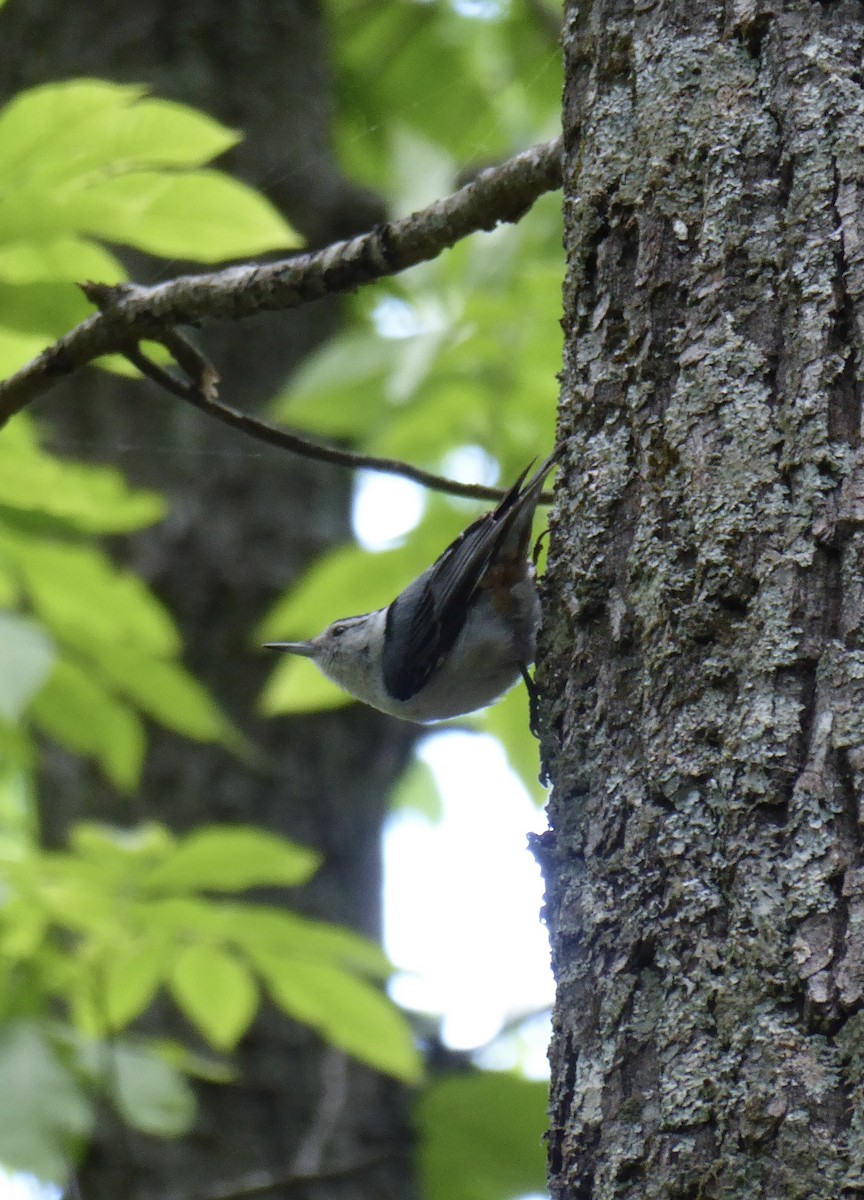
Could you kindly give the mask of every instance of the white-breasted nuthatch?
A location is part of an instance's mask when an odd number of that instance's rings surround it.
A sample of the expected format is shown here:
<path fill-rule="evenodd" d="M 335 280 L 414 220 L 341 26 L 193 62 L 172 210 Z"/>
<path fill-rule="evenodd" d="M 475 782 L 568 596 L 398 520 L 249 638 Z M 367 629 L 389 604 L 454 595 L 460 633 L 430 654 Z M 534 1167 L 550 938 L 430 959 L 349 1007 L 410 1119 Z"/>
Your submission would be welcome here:
<path fill-rule="evenodd" d="M 474 522 L 385 609 L 337 620 L 316 637 L 308 641 L 265 644 L 269 648 L 311 658 L 323 674 L 353 696 L 384 713 L 421 723 L 437 721 L 486 707 L 510 689 L 522 676 L 531 689 L 527 668 L 533 662 L 540 616 L 535 567 L 529 556 L 533 518 L 545 479 L 557 457 L 556 450 L 523 486 L 530 464 L 495 508 Z"/>

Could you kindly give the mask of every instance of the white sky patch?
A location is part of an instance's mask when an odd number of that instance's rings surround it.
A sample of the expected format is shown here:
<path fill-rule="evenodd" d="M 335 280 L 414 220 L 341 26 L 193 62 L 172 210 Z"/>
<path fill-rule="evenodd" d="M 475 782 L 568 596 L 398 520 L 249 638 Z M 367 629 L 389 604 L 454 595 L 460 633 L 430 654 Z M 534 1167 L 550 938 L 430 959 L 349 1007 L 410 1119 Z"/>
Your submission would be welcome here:
<path fill-rule="evenodd" d="M 60 1200 L 61 1194 L 60 1189 L 52 1185 L 41 1183 L 33 1175 L 18 1173 L 7 1173 L 0 1166 L 0 1200 Z"/>
<path fill-rule="evenodd" d="M 454 10 L 461 15 L 471 19 L 488 21 L 499 20 L 508 10 L 509 4 L 500 0 L 452 0 Z"/>
<path fill-rule="evenodd" d="M 389 548 L 416 527 L 422 517 L 425 506 L 423 489 L 409 480 L 385 474 L 361 472 L 357 478 L 353 502 L 352 521 L 354 534 L 359 544 L 366 550 L 375 551 Z"/>
<path fill-rule="evenodd" d="M 508 1030 L 490 1044 L 480 1049 L 472 1058 L 478 1067 L 485 1070 L 516 1071 L 532 1080 L 545 1080 L 549 1078 L 548 1050 L 552 1035 L 551 1011 L 546 1010 Z"/>
<path fill-rule="evenodd" d="M 442 1039 L 453 1049 L 471 1049 L 489 1042 L 510 1019 L 552 1004 L 553 992 L 547 936 L 538 916 L 544 890 L 539 869 L 526 847 L 526 832 L 544 828 L 544 819 L 509 768 L 501 748 L 493 738 L 449 731 L 428 739 L 420 753 L 436 774 L 443 795 L 444 819 L 435 827 L 410 812 L 393 815 L 384 838 L 384 876 L 385 947 L 402 972 L 391 984 L 392 997 L 406 1007 L 442 1015 Z"/>
<path fill-rule="evenodd" d="M 428 315 L 421 314 L 416 306 L 401 298 L 394 296 L 385 296 L 375 306 L 371 314 L 372 319 L 379 336 L 395 341 L 418 336 L 431 330 Z"/>
<path fill-rule="evenodd" d="M 352 516 L 353 531 L 358 543 L 365 549 L 372 551 L 387 549 L 397 543 L 414 529 L 422 518 L 425 508 L 425 491 L 419 485 L 395 475 L 362 471 L 356 477 Z M 446 456 L 442 469 L 445 474 L 461 482 L 472 482 L 493 485 L 500 474 L 497 461 L 480 446 L 466 445 L 455 449 Z"/>
<path fill-rule="evenodd" d="M 475 483 L 491 486 L 497 482 L 500 472 L 498 464 L 494 457 L 480 446 L 469 444 L 455 448 L 445 457 L 443 467 L 444 474 L 460 482 Z"/>

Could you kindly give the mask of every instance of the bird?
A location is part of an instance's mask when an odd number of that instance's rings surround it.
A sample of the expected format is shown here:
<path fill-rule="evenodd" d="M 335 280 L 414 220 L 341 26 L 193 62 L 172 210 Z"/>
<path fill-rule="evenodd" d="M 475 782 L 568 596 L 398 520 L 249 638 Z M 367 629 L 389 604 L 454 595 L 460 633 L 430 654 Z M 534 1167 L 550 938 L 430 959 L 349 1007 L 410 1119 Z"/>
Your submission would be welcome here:
<path fill-rule="evenodd" d="M 311 659 L 323 674 L 355 698 L 384 713 L 423 725 L 486 708 L 524 678 L 532 700 L 532 728 L 535 724 L 533 683 L 527 669 L 534 659 L 541 614 L 535 563 L 529 555 L 533 519 L 545 479 L 560 455 L 560 446 L 529 477 L 530 463 L 495 507 L 469 525 L 422 574 L 412 581 L 388 606 L 366 614 L 338 619 L 309 641 L 265 643 L 265 648 Z"/>

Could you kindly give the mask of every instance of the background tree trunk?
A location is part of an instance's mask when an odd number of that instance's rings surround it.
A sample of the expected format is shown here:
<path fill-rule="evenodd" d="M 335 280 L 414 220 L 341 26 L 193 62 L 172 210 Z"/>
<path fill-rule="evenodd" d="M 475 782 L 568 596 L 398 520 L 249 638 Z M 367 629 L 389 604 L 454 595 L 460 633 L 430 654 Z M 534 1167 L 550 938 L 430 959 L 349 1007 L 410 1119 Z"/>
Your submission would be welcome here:
<path fill-rule="evenodd" d="M 325 866 L 303 895 L 291 894 L 290 904 L 320 917 L 379 934 L 380 834 L 388 789 L 414 743 L 411 728 L 358 708 L 304 720 L 261 721 L 254 716 L 257 696 L 272 662 L 253 648 L 253 628 L 274 599 L 322 549 L 348 536 L 349 478 L 246 441 L 144 385 L 93 374 L 42 402 L 61 451 L 114 462 L 136 482 L 167 492 L 172 508 L 166 522 L 121 546 L 119 551 L 165 599 L 181 626 L 189 662 L 233 718 L 272 757 L 273 773 L 256 772 L 218 748 L 197 745 L 154 727 L 143 785 L 132 802 L 118 801 L 84 765 L 57 752 L 42 789 L 44 824 L 49 841 L 61 841 L 71 819 L 98 816 L 122 823 L 157 818 L 180 830 L 213 821 L 259 824 L 321 849 Z M 315 246 L 368 227 L 382 216 L 378 202 L 341 179 L 329 143 L 330 84 L 319 7 L 304 1 L 264 0 L 238 5 L 219 0 L 170 5 L 154 0 L 93 0 L 74 6 L 51 0 L 20 0 L 3 13 L 7 92 L 47 80 L 88 75 L 145 83 L 156 93 L 201 107 L 247 134 L 228 164 L 269 195 Z M 347 1173 L 339 1184 L 357 1198 L 411 1195 L 411 1143 L 404 1090 L 327 1048 L 310 1032 L 267 1010 L 237 1051 L 238 1082 L 200 1087 L 201 1115 L 193 1135 L 176 1144 L 129 1135 L 107 1119 L 80 1179 L 86 1200 L 206 1196 L 257 1171 L 314 1173 L 377 1158 L 372 1168 Z M 336 325 L 337 307 L 321 304 L 292 313 L 203 331 L 202 338 L 222 374 L 224 398 L 239 407 L 261 407 L 299 359 Z M 176 275 L 183 265 L 134 263 L 140 280 Z M 151 1028 L 190 1031 L 166 1011 L 151 1015 Z M 299 1196 L 299 1188 L 286 1184 L 267 1191 L 268 1197 Z"/>
<path fill-rule="evenodd" d="M 572 6 L 564 29 L 567 64 L 565 204 L 569 258 L 561 434 L 571 442 L 547 584 L 546 677 L 556 689 L 546 715 L 545 758 L 554 783 L 546 872 L 558 996 L 552 1057 L 551 1189 L 556 1198 L 852 1197 L 864 1194 L 862 803 L 864 799 L 864 456 L 861 449 L 864 258 L 864 26 L 861 4 L 689 0 L 629 5 L 597 0 Z"/>

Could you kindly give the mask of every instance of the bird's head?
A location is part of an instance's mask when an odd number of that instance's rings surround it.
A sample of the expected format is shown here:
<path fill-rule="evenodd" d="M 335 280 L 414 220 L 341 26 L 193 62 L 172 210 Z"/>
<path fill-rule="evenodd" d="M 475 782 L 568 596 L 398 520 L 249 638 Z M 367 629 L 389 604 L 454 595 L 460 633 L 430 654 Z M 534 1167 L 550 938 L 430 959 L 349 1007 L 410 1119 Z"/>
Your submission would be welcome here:
<path fill-rule="evenodd" d="M 305 641 L 264 644 L 266 648 L 312 659 L 324 675 L 358 695 L 357 682 L 367 676 L 374 663 L 380 661 L 383 628 L 379 631 L 377 619 L 384 614 L 375 612 L 336 620 L 314 638 Z"/>

